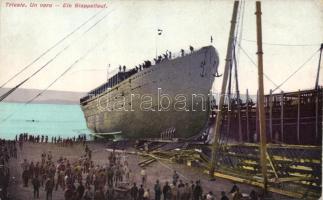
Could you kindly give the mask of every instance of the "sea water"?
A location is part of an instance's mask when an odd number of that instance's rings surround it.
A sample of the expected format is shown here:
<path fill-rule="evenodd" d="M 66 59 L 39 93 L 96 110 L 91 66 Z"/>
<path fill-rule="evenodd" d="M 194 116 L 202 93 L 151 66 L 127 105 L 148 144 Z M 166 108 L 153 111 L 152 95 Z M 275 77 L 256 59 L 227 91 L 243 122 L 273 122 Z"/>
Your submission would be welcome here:
<path fill-rule="evenodd" d="M 0 138 L 10 139 L 14 139 L 17 134 L 23 133 L 27 133 L 35 135 L 48 135 L 49 137 L 54 136 L 60 136 L 64 138 L 70 137 L 77 136 L 81 134 L 89 134 L 90 132 L 87 128 L 83 113 L 79 105 L 50 104 L 34 104 L 12 103 L 0 103 Z"/>

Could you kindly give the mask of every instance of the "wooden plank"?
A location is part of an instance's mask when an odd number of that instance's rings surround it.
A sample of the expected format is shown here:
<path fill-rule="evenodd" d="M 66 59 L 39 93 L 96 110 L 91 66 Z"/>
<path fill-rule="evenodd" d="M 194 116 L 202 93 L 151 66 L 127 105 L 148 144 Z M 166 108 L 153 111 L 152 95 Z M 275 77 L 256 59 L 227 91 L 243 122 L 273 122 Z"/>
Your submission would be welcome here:
<path fill-rule="evenodd" d="M 269 154 L 268 153 L 267 151 L 266 154 L 267 152 L 266 156 L 267 154 L 267 158 L 272 169 L 276 178 L 279 178 L 275 167 Z"/>
<path fill-rule="evenodd" d="M 236 182 L 252 185 L 257 187 L 264 188 L 264 185 L 261 183 L 260 182 L 247 179 L 241 178 L 231 175 L 227 175 L 219 172 L 215 172 L 214 175 L 216 177 L 227 179 Z M 299 199 L 303 197 L 303 194 L 297 193 L 292 191 L 288 191 L 280 189 L 279 189 L 269 186 L 268 188 L 267 186 L 267 191 L 273 192 L 279 194 L 287 196 L 294 198 L 299 198 Z"/>

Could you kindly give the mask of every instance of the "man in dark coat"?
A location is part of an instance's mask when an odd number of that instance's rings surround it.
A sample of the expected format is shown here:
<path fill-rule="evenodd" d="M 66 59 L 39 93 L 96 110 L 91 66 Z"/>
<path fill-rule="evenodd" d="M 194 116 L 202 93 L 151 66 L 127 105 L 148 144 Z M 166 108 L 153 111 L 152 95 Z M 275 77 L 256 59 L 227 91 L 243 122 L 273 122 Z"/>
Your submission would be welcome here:
<path fill-rule="evenodd" d="M 37 198 L 39 198 L 39 193 L 40 181 L 38 177 L 39 176 L 35 176 L 32 181 L 33 188 L 34 192 L 33 190 L 34 194 L 34 199 Z"/>
<path fill-rule="evenodd" d="M 161 198 L 161 187 L 159 181 L 160 180 L 157 180 L 155 186 L 154 185 L 155 196 L 155 200 L 160 200 Z"/>
<path fill-rule="evenodd" d="M 81 182 L 80 180 L 79 185 L 77 188 L 77 191 L 76 189 L 78 199 L 82 199 L 85 189 L 84 185 L 82 184 L 82 180 Z"/>
<path fill-rule="evenodd" d="M 114 200 L 114 190 L 113 186 L 108 186 L 106 193 L 106 200 Z"/>
<path fill-rule="evenodd" d="M 171 192 L 171 189 L 167 181 L 166 182 L 163 188 L 163 194 L 164 200 L 169 200 L 169 198 L 168 197 Z"/>
<path fill-rule="evenodd" d="M 22 176 L 24 187 L 28 187 L 29 174 L 29 170 L 25 169 L 26 170 L 23 170 Z"/>
<path fill-rule="evenodd" d="M 135 182 L 130 190 L 131 200 L 137 200 L 138 194 L 138 186 L 137 188 L 136 184 Z"/>
<path fill-rule="evenodd" d="M 201 186 L 199 181 L 196 181 L 196 185 L 193 192 L 193 196 L 194 200 L 198 200 L 202 199 L 203 190 Z"/>
<path fill-rule="evenodd" d="M 46 199 L 47 200 L 52 199 L 52 194 L 54 187 L 54 180 L 50 179 L 52 178 L 47 178 L 46 182 L 45 183 Z"/>
<path fill-rule="evenodd" d="M 143 186 L 144 185 L 140 185 L 140 187 L 138 191 L 138 200 L 143 200 L 144 192 L 145 192 Z"/>
<path fill-rule="evenodd" d="M 221 200 L 229 200 L 229 199 L 226 195 L 224 191 L 222 191 L 221 194 Z"/>

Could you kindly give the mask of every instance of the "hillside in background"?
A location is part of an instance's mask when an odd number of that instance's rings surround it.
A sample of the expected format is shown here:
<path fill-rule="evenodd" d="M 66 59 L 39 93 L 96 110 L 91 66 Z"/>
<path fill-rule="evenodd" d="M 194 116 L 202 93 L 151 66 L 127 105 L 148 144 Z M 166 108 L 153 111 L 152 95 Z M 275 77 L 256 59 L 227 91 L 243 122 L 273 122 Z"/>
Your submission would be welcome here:
<path fill-rule="evenodd" d="M 48 90 L 40 96 L 33 101 L 32 103 L 39 103 L 60 104 L 79 104 L 79 99 L 87 93 L 83 92 L 78 92 L 64 91 Z M 25 89 L 19 88 L 5 99 L 3 102 L 10 102 L 25 103 L 36 96 L 36 95 L 42 91 L 43 90 L 31 89 Z M 0 95 L 1 95 L 11 89 L 9 88 L 0 88 Z"/>

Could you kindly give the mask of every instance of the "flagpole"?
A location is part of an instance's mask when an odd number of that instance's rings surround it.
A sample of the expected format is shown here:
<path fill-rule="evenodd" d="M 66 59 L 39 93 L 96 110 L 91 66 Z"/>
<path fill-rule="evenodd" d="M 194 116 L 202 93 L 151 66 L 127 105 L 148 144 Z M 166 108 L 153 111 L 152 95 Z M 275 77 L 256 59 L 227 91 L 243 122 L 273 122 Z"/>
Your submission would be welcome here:
<path fill-rule="evenodd" d="M 158 57 L 158 52 L 157 49 L 158 51 L 158 46 L 157 41 L 158 43 L 157 39 L 158 41 L 158 36 L 160 36 L 161 35 L 163 30 L 158 28 L 157 27 L 157 32 L 155 40 L 156 52 L 155 51 L 156 55 L 156 60 Z"/>
<path fill-rule="evenodd" d="M 155 36 L 155 57 L 157 60 L 157 42 L 158 32 Z"/>

